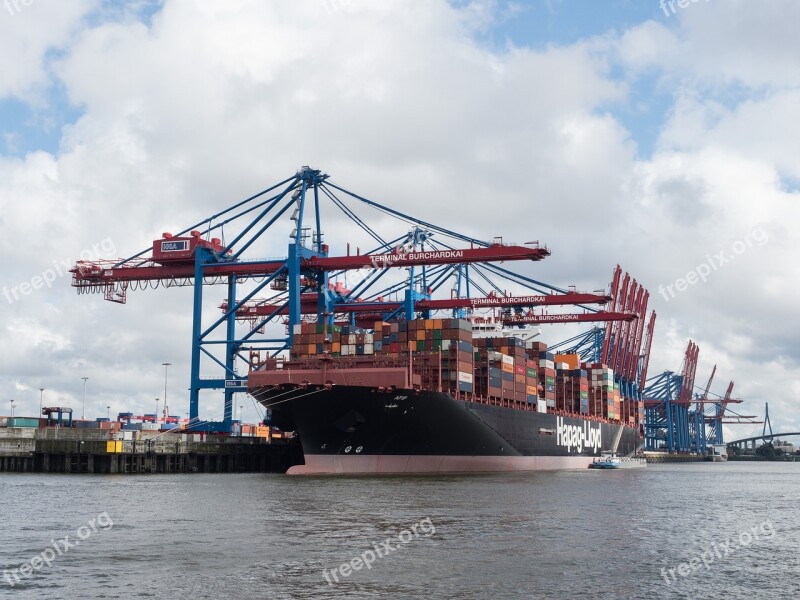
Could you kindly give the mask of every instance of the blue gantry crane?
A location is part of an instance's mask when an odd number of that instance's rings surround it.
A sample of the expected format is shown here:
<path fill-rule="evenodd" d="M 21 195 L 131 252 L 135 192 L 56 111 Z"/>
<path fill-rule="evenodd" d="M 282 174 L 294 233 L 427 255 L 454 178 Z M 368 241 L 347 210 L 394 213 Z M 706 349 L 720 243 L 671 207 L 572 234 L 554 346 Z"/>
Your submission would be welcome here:
<path fill-rule="evenodd" d="M 752 423 L 753 416 L 738 415 L 728 405 L 744 401 L 731 397 L 734 385 L 731 380 L 724 397 L 710 392 L 716 369 L 715 364 L 708 381 L 701 394 L 694 394 L 694 384 L 699 352 L 698 346 L 690 340 L 685 354 L 683 366 L 680 374 L 670 371 L 665 371 L 648 380 L 644 393 L 645 417 L 645 449 L 651 451 L 661 451 L 673 453 L 690 453 L 705 454 L 714 446 L 724 446 L 723 424 L 739 424 Z"/>
<path fill-rule="evenodd" d="M 265 351 L 276 355 L 292 347 L 292 334 L 302 321 L 347 322 L 366 325 L 378 320 L 411 319 L 441 310 L 456 317 L 473 317 L 481 311 L 491 310 L 500 327 L 522 329 L 539 323 L 606 322 L 602 352 L 618 368 L 628 393 L 638 394 L 638 375 L 645 375 L 637 356 L 641 345 L 648 292 L 626 275 L 623 286 L 618 267 L 611 294 L 584 293 L 547 284 L 496 263 L 540 261 L 551 253 L 536 241 L 520 245 L 503 243 L 502 238 L 483 240 L 432 224 L 349 191 L 318 170 L 303 166 L 296 174 L 174 234 L 166 232 L 145 249 L 125 259 L 109 261 L 78 261 L 71 271 L 78 293 L 102 293 L 107 301 L 125 304 L 129 290 L 159 287 L 193 286 L 189 414 L 193 423 L 199 423 L 200 395 L 204 390 L 224 390 L 223 420 L 204 423 L 198 430 L 231 431 L 234 394 L 245 390 L 250 351 Z M 348 241 L 345 255 L 332 255 L 323 235 L 323 218 L 331 220 L 372 247 L 364 253 Z M 205 287 L 224 284 L 226 291 L 221 314 L 207 322 Z M 383 222 L 399 226 L 391 236 L 382 236 L 362 214 L 369 210 Z M 283 225 L 290 231 L 284 256 L 271 259 L 253 258 L 266 252 L 276 253 L 274 240 L 284 238 Z M 562 313 L 533 312 L 534 307 L 577 306 L 584 312 Z"/>

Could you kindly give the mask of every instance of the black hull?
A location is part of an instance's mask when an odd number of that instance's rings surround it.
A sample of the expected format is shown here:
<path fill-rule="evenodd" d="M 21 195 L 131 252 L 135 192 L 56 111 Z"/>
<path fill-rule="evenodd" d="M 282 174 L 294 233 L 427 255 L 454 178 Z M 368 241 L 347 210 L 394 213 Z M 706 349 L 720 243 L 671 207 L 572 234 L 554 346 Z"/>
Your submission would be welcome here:
<path fill-rule="evenodd" d="M 379 391 L 374 388 L 336 385 L 332 389 L 286 386 L 250 389 L 251 394 L 272 411 L 272 425 L 299 433 L 307 464 L 290 469 L 290 473 L 405 473 L 531 470 L 585 468 L 603 451 L 611 450 L 620 430 L 617 452 L 623 454 L 633 452 L 641 442 L 637 428 L 573 417 L 525 411 L 456 399 L 447 393 L 409 390 Z"/>

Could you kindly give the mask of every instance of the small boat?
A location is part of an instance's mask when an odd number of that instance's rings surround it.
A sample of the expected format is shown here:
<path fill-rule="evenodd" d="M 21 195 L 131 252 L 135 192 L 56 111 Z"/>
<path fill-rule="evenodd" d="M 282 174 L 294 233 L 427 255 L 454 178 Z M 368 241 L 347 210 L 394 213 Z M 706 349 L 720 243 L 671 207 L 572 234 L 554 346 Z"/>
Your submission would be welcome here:
<path fill-rule="evenodd" d="M 646 459 L 634 457 L 621 457 L 617 456 L 613 453 L 608 452 L 604 452 L 589 465 L 589 468 L 600 469 L 619 469 L 643 467 L 646 466 Z"/>

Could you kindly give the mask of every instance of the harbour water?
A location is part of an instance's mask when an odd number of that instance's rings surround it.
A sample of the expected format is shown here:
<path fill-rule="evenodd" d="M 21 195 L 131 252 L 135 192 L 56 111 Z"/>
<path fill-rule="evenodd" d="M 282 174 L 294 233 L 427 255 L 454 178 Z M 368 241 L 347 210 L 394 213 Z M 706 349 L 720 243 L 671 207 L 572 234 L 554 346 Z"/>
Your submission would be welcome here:
<path fill-rule="evenodd" d="M 0 475 L 0 597 L 27 598 L 484 598 L 491 599 L 544 598 L 797 598 L 800 591 L 800 463 L 696 463 L 648 466 L 644 469 L 446 477 L 300 478 L 277 475 L 156 475 L 122 476 Z"/>

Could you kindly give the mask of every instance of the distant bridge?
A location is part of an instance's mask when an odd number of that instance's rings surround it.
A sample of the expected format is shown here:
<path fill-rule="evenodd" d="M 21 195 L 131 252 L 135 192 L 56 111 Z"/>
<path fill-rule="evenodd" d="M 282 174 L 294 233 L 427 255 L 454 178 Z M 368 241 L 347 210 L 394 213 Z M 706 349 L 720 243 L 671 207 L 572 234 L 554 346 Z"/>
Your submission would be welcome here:
<path fill-rule="evenodd" d="M 800 432 L 777 433 L 773 433 L 769 415 L 768 402 L 765 405 L 765 417 L 763 424 L 762 434 L 729 442 L 725 445 L 730 446 L 735 446 L 740 449 L 747 449 L 749 448 L 756 449 L 756 444 L 759 440 L 765 443 L 768 441 L 771 442 L 776 438 L 780 438 L 796 436 L 800 436 Z"/>
<path fill-rule="evenodd" d="M 727 443 L 727 446 L 736 446 L 745 449 L 751 448 L 755 450 L 757 441 L 770 442 L 776 438 L 781 438 L 795 436 L 800 436 L 800 432 L 790 432 L 788 433 L 773 433 L 758 435 L 753 437 L 736 440 Z"/>

